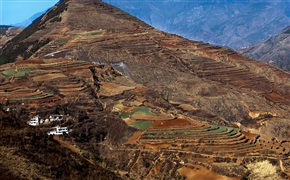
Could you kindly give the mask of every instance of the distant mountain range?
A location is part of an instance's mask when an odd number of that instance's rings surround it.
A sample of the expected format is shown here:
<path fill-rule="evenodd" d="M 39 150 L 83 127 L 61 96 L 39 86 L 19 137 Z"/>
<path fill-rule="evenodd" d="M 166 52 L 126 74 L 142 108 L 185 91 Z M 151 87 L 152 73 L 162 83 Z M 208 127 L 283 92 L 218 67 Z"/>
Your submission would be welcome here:
<path fill-rule="evenodd" d="M 39 12 L 35 14 L 29 18 L 23 21 L 24 22 L 18 22 L 20 23 L 13 24 L 13 26 L 18 27 L 26 27 L 28 26 L 36 19 L 46 12 L 47 11 L 42 11 L 44 12 Z"/>
<path fill-rule="evenodd" d="M 196 40 L 229 47 L 235 49 L 241 48 L 268 38 L 278 33 L 282 29 L 290 25 L 290 0 L 278 1 L 260 1 L 246 0 L 242 1 L 238 0 L 231 0 L 193 1 L 171 1 L 165 0 L 155 1 L 149 0 L 139 1 L 125 0 L 127 1 L 106 0 L 104 1 L 122 9 L 155 27 L 164 31 L 177 34 L 192 40 Z"/>
<path fill-rule="evenodd" d="M 266 62 L 272 63 L 276 65 L 285 70 L 290 70 L 290 26 L 286 27 L 281 33 L 269 39 L 252 45 L 246 48 L 240 50 L 240 52 L 249 57 L 255 59 Z"/>
<path fill-rule="evenodd" d="M 7 29 L 11 27 L 13 26 L 5 25 L 0 25 L 0 29 Z"/>

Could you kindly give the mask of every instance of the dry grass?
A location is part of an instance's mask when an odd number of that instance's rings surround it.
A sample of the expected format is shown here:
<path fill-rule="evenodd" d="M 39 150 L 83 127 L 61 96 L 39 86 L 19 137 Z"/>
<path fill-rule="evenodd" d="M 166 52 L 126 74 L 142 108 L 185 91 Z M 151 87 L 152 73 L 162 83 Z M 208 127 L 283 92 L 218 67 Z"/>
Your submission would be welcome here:
<path fill-rule="evenodd" d="M 179 169 L 178 168 L 178 172 L 183 176 L 187 178 L 185 179 L 190 179 L 207 180 L 236 180 L 241 179 L 238 177 L 230 178 L 213 172 L 207 169 L 202 166 L 198 165 L 195 165 L 191 167 L 193 168 L 185 167 L 183 167 Z"/>
<path fill-rule="evenodd" d="M 248 178 L 251 180 L 279 180 L 281 179 L 277 173 L 277 168 L 271 164 L 268 160 L 263 160 L 265 161 L 250 163 L 247 166 L 248 170 L 249 168 L 250 174 Z"/>

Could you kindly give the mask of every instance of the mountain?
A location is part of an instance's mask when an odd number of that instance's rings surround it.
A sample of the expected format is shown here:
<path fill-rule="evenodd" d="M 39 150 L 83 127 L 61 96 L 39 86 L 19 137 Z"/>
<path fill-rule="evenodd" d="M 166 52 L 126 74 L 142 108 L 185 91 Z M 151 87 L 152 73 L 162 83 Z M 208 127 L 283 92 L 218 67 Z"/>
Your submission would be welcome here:
<path fill-rule="evenodd" d="M 42 11 L 44 12 L 39 12 L 33 15 L 29 18 L 25 20 L 22 22 L 17 23 L 12 25 L 12 26 L 19 27 L 26 27 L 30 25 L 34 20 L 38 18 L 46 12 L 47 11 Z"/>
<path fill-rule="evenodd" d="M 19 33 L 24 29 L 22 28 L 21 28 L 10 26 L 1 25 L 0 28 L 0 47 L 1 49 L 3 45 Z"/>
<path fill-rule="evenodd" d="M 248 46 L 254 43 L 268 38 L 278 33 L 283 28 L 290 25 L 290 0 L 276 1 L 256 1 L 250 0 L 242 1 L 238 0 L 234 1 L 223 1 L 219 0 L 205 1 L 169 1 L 165 0 L 159 1 L 126 1 L 104 0 L 107 2 L 124 10 L 151 25 L 161 30 L 168 32 L 177 34 L 192 40 L 196 40 L 219 45 L 225 46 L 236 49 Z"/>
<path fill-rule="evenodd" d="M 286 27 L 281 33 L 264 41 L 257 43 L 254 44 L 246 48 L 240 49 L 239 51 L 245 55 L 251 58 L 270 63 L 274 64 L 281 68 L 285 70 L 290 70 L 290 50 L 289 52 L 290 46 L 290 26 Z"/>
<path fill-rule="evenodd" d="M 52 138 L 62 146 L 80 154 L 85 160 L 127 179 L 181 179 L 198 177 L 202 179 L 216 179 L 244 178 L 253 173 L 249 165 L 255 161 L 265 162 L 269 158 L 273 166 L 277 167 L 277 175 L 286 180 L 290 169 L 288 157 L 290 153 L 289 134 L 290 91 L 289 74 L 271 65 L 250 59 L 227 48 L 196 41 L 191 41 L 182 37 L 164 32 L 154 28 L 123 11 L 102 1 L 88 0 L 63 0 L 2 47 L 1 58 L 9 63 L 0 66 L 0 107 L 22 121 L 26 121 L 37 114 L 46 121 L 50 115 L 61 114 L 67 120 L 60 125 L 69 127 L 73 131 L 68 135 Z M 46 132 L 55 126 L 57 122 L 42 124 L 34 129 Z M 6 130 L 4 137 L 11 137 Z M 34 135 L 27 133 L 28 138 Z"/>
<path fill-rule="evenodd" d="M 282 105 L 288 101 L 288 83 L 289 75 L 274 67 L 260 62 L 254 61 L 228 49 L 200 42 L 190 41 L 179 36 L 165 33 L 154 28 L 120 10 L 106 4 L 88 1 L 82 3 L 75 1 L 64 1 L 40 18 L 10 41 L 3 47 L 1 57 L 10 62 L 31 58 L 54 58 L 59 57 L 98 63 L 113 63 L 122 62 L 128 67 L 132 79 L 136 82 L 157 90 L 165 96 L 169 101 L 187 103 L 217 115 L 231 122 L 242 121 L 249 113 L 255 111 L 268 112 L 287 118 L 289 111 Z M 85 6 L 86 13 L 77 13 L 78 8 L 67 9 L 75 5 Z M 240 90 L 241 86 L 248 94 L 244 95 Z M 278 103 L 275 109 L 269 101 Z M 89 9 L 87 3 L 95 8 Z"/>
<path fill-rule="evenodd" d="M 0 25 L 0 29 L 7 29 L 11 27 L 13 26 L 5 25 Z"/>

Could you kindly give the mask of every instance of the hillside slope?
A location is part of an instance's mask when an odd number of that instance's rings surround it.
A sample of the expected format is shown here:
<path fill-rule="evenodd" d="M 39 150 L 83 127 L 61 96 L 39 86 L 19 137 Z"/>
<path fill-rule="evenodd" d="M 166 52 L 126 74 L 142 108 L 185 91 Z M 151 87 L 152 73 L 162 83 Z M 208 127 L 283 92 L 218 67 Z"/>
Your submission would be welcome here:
<path fill-rule="evenodd" d="M 193 176 L 198 176 L 203 179 L 210 179 L 214 178 L 232 180 L 241 177 L 247 177 L 249 173 L 245 165 L 253 161 L 263 161 L 270 158 L 273 165 L 277 166 L 282 163 L 283 168 L 279 168 L 277 176 L 281 176 L 285 179 L 290 170 L 289 162 L 290 146 L 286 139 L 289 135 L 289 127 L 279 123 L 283 122 L 281 118 L 257 112 L 252 114 L 253 118 L 243 122 L 247 129 L 227 122 L 215 115 L 202 109 L 196 108 L 189 104 L 171 103 L 156 91 L 136 83 L 108 65 L 98 65 L 82 61 L 59 58 L 50 59 L 31 59 L 0 66 L 1 83 L 0 88 L 2 108 L 10 112 L 10 116 L 5 113 L 0 113 L 1 121 L 0 147 L 1 151 L 0 170 L 11 177 L 60 179 L 99 178 L 118 178 L 112 171 L 126 179 L 165 179 L 176 178 L 183 179 Z M 41 123 L 38 127 L 29 127 L 22 122 L 38 114 L 42 119 L 53 114 L 62 114 L 65 118 L 64 122 Z M 72 132 L 61 137 L 49 137 L 44 134 L 57 124 L 71 128 Z M 254 130 L 260 134 L 249 133 L 248 130 Z M 12 118 L 11 114 L 16 115 L 20 120 Z M 271 130 L 270 125 L 275 128 L 276 134 Z"/>
<path fill-rule="evenodd" d="M 251 60 L 228 49 L 194 41 L 190 41 L 178 36 L 165 33 L 155 29 L 141 21 L 116 8 L 107 4 L 88 0 L 84 1 L 73 0 L 64 1 L 50 11 L 4 46 L 2 55 L 7 56 L 9 60 L 26 59 L 30 57 L 47 58 L 63 57 L 97 63 L 103 63 L 122 62 L 126 64 L 134 81 L 159 91 L 170 101 L 189 103 L 195 107 L 203 109 L 221 117 L 228 121 L 239 122 L 248 117 L 250 112 L 268 112 L 280 117 L 288 117 L 289 111 L 287 104 L 289 103 L 289 75 L 276 68 L 263 63 Z"/>
<path fill-rule="evenodd" d="M 82 179 L 87 178 L 91 179 L 98 178 L 121 179 L 120 177 L 96 164 L 92 164 L 89 162 L 79 154 L 72 152 L 68 149 L 63 147 L 56 141 L 49 137 L 43 132 L 39 130 L 28 126 L 20 120 L 15 118 L 11 113 L 3 112 L 1 109 L 0 114 L 1 119 L 0 124 L 0 178 L 4 180 L 9 179 Z"/>
<path fill-rule="evenodd" d="M 244 54 L 244 55 L 257 60 L 274 64 L 281 68 L 285 70 L 290 70 L 290 50 L 289 52 L 290 46 L 290 26 L 286 28 L 281 32 L 281 33 L 269 39 L 252 45 L 246 48 L 238 50 L 240 51 L 240 52 Z"/>
<path fill-rule="evenodd" d="M 228 179 L 247 177 L 249 173 L 245 165 L 251 162 L 269 159 L 274 166 L 281 166 L 277 173 L 285 179 L 290 171 L 289 155 L 290 151 L 289 139 L 290 85 L 289 81 L 290 75 L 273 66 L 247 58 L 229 49 L 187 39 L 160 31 L 135 18 L 119 9 L 100 1 L 88 0 L 70 0 L 62 1 L 21 33 L 5 45 L 2 52 L 2 57 L 11 62 L 0 66 L 0 100 L 1 108 L 12 113 L 24 122 L 37 114 L 44 118 L 54 114 L 63 114 L 66 120 L 60 124 L 72 128 L 72 133 L 57 140 L 62 147 L 77 148 L 81 150 L 83 158 L 100 165 L 129 179 L 166 179 L 175 178 L 182 179 L 195 175 L 207 179 L 214 177 Z M 34 129 L 47 132 L 56 125 L 56 122 L 42 124 Z M 2 134 L 10 138 L 9 130 Z"/>
<path fill-rule="evenodd" d="M 1 49 L 3 45 L 19 33 L 24 29 L 22 28 L 21 28 L 10 26 L 1 26 L 0 29 L 0 47 Z"/>

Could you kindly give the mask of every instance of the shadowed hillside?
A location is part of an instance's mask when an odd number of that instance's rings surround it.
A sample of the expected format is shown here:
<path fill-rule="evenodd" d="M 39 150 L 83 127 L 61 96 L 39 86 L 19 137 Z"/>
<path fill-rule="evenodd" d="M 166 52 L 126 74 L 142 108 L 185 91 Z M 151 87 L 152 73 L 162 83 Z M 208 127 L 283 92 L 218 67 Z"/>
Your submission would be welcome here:
<path fill-rule="evenodd" d="M 32 127 L 29 127 L 20 120 L 16 118 L 11 114 L 0 111 L 1 120 L 0 123 L 0 150 L 1 148 L 0 157 L 0 178 L 3 179 L 86 179 L 84 178 L 93 179 L 99 178 L 110 179 L 121 179 L 113 173 L 103 168 L 96 164 L 91 163 L 85 159 L 79 154 L 70 151 L 71 150 L 61 146 L 58 142 L 47 136 L 46 133 Z"/>

